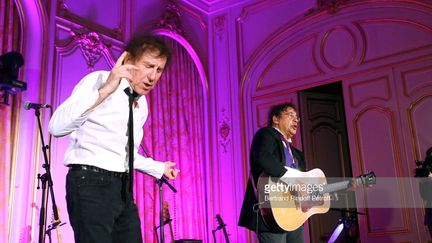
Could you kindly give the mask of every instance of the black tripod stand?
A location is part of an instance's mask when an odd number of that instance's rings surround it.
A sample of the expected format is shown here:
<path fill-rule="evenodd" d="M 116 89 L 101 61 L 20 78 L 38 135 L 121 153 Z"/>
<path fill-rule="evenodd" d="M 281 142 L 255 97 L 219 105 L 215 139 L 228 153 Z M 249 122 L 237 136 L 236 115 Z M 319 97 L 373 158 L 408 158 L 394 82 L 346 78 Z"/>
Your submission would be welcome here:
<path fill-rule="evenodd" d="M 45 243 L 46 226 L 45 228 L 46 216 L 46 207 L 47 203 L 46 199 L 51 195 L 54 219 L 54 224 L 56 224 L 51 227 L 55 227 L 61 223 L 59 217 L 53 189 L 53 184 L 50 171 L 50 165 L 47 154 L 47 150 L 49 149 L 49 145 L 45 145 L 40 117 L 40 108 L 35 108 L 35 115 L 37 118 L 43 153 L 44 159 L 44 163 L 42 166 L 45 170 L 45 174 L 38 174 L 38 180 L 40 180 L 42 187 L 41 205 L 39 223 L 39 238 L 38 243 Z M 37 189 L 40 189 L 39 182 Z M 48 189 L 46 188 L 48 184 Z"/>

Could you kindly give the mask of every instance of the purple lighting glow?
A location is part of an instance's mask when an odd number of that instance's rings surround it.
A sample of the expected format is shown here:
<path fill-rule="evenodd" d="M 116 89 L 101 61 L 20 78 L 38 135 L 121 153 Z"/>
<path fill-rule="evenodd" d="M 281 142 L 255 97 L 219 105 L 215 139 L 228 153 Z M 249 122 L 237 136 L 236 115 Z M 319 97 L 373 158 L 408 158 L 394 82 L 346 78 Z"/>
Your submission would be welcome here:
<path fill-rule="evenodd" d="M 180 177 L 173 183 L 180 193 L 164 193 L 163 198 L 169 203 L 173 225 L 172 236 L 167 234 L 169 240 L 193 239 L 212 242 L 212 231 L 218 223 L 215 217 L 219 213 L 226 225 L 230 242 L 257 243 L 255 232 L 237 225 L 250 173 L 249 156 L 254 133 L 266 124 L 268 111 L 272 105 L 292 101 L 298 108 L 304 122 L 292 143 L 304 152 L 308 170 L 316 166 L 332 176 L 355 177 L 367 169 L 387 178 L 412 178 L 416 160 L 423 160 L 425 152 L 432 144 L 432 137 L 426 132 L 432 130 L 432 38 L 432 1 L 396 0 L 356 1 L 340 0 L 325 1 L 309 0 L 274 1 L 235 0 L 125 1 L 82 1 L 0 0 L 0 17 L 3 36 L 0 40 L 1 55 L 10 50 L 23 53 L 24 61 L 18 79 L 27 83 L 27 90 L 14 96 L 9 107 L 0 106 L 0 181 L 0 242 L 34 242 L 38 236 L 41 190 L 36 190 L 38 173 L 43 173 L 41 143 L 34 113 L 23 108 L 25 101 L 51 105 L 54 109 L 69 97 L 77 82 L 92 70 L 110 70 L 125 43 L 133 33 L 148 32 L 159 36 L 172 47 L 176 57 L 158 87 L 149 98 L 150 110 L 142 144 L 149 156 L 159 160 L 173 160 L 182 171 Z M 304 225 L 304 242 L 320 242 L 323 234 L 331 243 L 346 242 L 427 242 L 430 238 L 428 228 L 423 226 L 425 214 L 419 189 L 410 182 L 359 190 L 353 198 L 355 205 L 348 214 L 321 215 L 322 219 L 310 221 Z M 69 138 L 54 139 L 49 147 L 54 189 L 62 222 L 61 235 L 65 240 L 74 238 L 67 211 L 65 182 L 69 167 L 63 165 L 65 151 L 69 145 Z M 138 173 L 135 193 L 144 242 L 156 242 L 153 226 L 158 222 L 159 203 L 153 179 Z M 43 135 L 48 136 L 47 126 L 51 115 L 50 110 L 42 109 Z M 225 242 L 223 233 L 218 230 L 215 242 Z M 316 98 L 303 98 L 310 90 Z M 342 140 L 337 129 L 345 132 Z"/>
<path fill-rule="evenodd" d="M 328 243 L 334 243 L 337 239 L 342 231 L 343 231 L 344 227 L 344 223 L 342 222 L 340 222 L 333 232 L 329 240 L 328 239 Z"/>

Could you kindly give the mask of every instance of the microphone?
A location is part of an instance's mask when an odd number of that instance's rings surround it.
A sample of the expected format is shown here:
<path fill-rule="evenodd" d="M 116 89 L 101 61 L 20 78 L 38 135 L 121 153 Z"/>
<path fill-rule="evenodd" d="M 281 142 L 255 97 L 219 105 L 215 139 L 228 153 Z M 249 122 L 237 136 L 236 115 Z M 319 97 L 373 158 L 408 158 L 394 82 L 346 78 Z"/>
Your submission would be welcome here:
<path fill-rule="evenodd" d="M 177 193 L 177 191 L 175 187 L 171 185 L 169 181 L 168 182 L 168 178 L 164 175 L 159 179 L 158 180 L 163 183 L 164 183 L 175 193 Z"/>
<path fill-rule="evenodd" d="M 28 101 L 26 103 L 25 101 L 24 108 L 27 110 L 34 109 L 45 108 L 49 108 L 52 107 L 48 104 L 42 104 L 32 103 Z"/>

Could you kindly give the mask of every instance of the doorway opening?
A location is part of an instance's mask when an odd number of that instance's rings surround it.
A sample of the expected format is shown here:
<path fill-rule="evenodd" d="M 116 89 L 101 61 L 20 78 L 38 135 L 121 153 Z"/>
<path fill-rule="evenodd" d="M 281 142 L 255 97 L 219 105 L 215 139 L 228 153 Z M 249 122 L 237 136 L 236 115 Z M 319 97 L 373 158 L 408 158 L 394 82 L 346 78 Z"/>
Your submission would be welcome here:
<path fill-rule="evenodd" d="M 308 170 L 315 168 L 321 169 L 327 177 L 327 183 L 348 180 L 353 176 L 350 160 L 350 158 L 342 86 L 341 81 L 315 87 L 305 90 L 299 92 L 299 109 L 301 120 L 301 129 L 303 145 L 303 150 Z M 330 210 L 326 213 L 312 216 L 309 220 L 310 232 L 314 232 L 310 236 L 311 242 L 327 242 L 339 224 L 340 220 L 349 219 L 355 223 L 348 229 L 342 230 L 337 242 L 352 242 L 350 238 L 354 238 L 354 241 L 358 237 L 357 216 L 355 207 L 348 208 L 355 200 L 355 196 L 353 192 L 340 191 L 332 194 Z"/>

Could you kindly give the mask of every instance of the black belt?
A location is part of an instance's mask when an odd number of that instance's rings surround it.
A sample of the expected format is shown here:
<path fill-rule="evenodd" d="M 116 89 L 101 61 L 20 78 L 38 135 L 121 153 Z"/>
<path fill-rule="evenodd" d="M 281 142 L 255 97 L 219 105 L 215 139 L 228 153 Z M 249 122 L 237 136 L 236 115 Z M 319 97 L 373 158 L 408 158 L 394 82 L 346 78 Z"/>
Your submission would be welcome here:
<path fill-rule="evenodd" d="M 68 165 L 70 171 L 89 171 L 96 172 L 111 176 L 115 177 L 119 177 L 121 178 L 128 175 L 128 173 L 124 172 L 116 172 L 103 169 L 95 166 L 78 164 L 72 164 Z"/>

